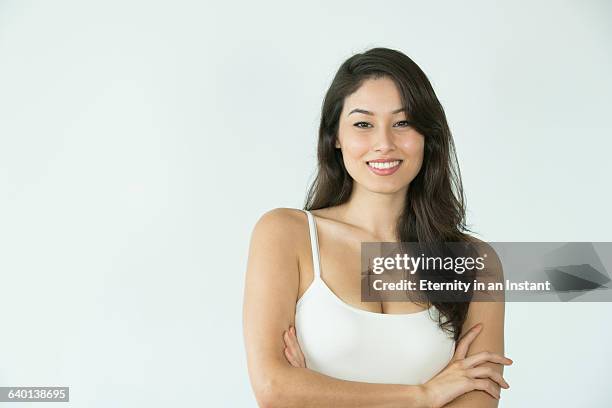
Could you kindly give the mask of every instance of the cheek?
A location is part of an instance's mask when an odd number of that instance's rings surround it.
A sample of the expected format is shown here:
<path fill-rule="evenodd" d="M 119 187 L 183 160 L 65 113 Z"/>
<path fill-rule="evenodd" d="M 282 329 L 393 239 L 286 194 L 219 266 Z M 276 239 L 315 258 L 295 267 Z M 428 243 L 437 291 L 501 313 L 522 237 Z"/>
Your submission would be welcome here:
<path fill-rule="evenodd" d="M 424 137 L 417 133 L 418 134 L 411 135 L 403 140 L 402 141 L 399 146 L 405 157 L 409 158 L 408 159 L 409 168 L 411 173 L 418 172 L 420 169 L 423 161 L 424 155 Z"/>
<path fill-rule="evenodd" d="M 424 151 L 424 137 L 417 133 L 408 136 L 402 139 L 400 143 L 400 148 L 405 154 L 415 158 L 421 156 L 422 158 Z"/>
<path fill-rule="evenodd" d="M 344 140 L 343 147 L 343 154 L 346 160 L 360 160 L 369 153 L 370 145 L 366 138 L 353 137 L 349 137 Z"/>

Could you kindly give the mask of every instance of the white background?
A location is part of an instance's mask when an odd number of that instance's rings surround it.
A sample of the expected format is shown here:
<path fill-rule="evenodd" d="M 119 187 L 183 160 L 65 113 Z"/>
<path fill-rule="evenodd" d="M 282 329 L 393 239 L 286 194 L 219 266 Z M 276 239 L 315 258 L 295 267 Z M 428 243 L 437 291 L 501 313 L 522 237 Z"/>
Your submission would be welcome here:
<path fill-rule="evenodd" d="M 612 241 L 610 214 L 612 70 L 612 6 L 606 1 L 409 2 L 405 1 L 214 2 L 182 1 L 57 1 L 0 1 L 0 386 L 70 386 L 71 407 L 255 407 L 247 375 L 241 325 L 242 291 L 250 233 L 259 216 L 274 207 L 301 207 L 315 168 L 315 148 L 321 100 L 339 65 L 354 53 L 376 46 L 399 49 L 415 60 L 428 75 L 446 111 L 454 135 L 468 201 L 468 221 L 486 241 Z M 516 364 L 505 371 L 511 388 L 503 393 L 500 407 L 602 407 L 610 405 L 612 303 L 526 304 L 507 304 L 506 351 Z"/>

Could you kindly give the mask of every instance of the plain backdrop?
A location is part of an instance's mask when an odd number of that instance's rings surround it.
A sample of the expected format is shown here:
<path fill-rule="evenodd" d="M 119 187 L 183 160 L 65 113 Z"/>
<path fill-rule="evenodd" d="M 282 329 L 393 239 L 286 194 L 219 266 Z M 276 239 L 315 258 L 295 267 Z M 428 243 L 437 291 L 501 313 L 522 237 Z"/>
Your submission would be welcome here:
<path fill-rule="evenodd" d="M 375 46 L 399 49 L 415 60 L 428 75 L 446 111 L 457 149 L 468 205 L 468 223 L 487 241 L 612 241 L 610 214 L 612 71 L 612 3 L 605 1 L 404 1 L 212 2 L 190 1 L 21 1 L 0 1 L 0 386 L 70 386 L 71 407 L 256 407 L 248 379 L 242 334 L 242 295 L 249 239 L 253 226 L 263 213 L 277 207 L 300 208 L 315 170 L 315 150 L 321 102 L 335 72 L 346 58 Z M 500 407 L 605 407 L 612 402 L 608 387 L 612 379 L 612 304 L 606 303 L 507 304 L 506 352 L 516 363 L 505 371 L 511 389 L 503 392 Z"/>

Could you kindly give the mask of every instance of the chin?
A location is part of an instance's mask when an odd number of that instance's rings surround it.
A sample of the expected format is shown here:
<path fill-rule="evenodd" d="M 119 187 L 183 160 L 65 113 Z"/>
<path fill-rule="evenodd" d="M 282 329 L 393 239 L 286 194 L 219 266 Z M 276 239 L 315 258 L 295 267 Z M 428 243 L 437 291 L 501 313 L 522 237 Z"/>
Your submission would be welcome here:
<path fill-rule="evenodd" d="M 384 183 L 370 183 L 363 185 L 366 189 L 372 192 L 382 194 L 394 194 L 400 192 L 406 188 L 406 184 L 392 183 Z"/>

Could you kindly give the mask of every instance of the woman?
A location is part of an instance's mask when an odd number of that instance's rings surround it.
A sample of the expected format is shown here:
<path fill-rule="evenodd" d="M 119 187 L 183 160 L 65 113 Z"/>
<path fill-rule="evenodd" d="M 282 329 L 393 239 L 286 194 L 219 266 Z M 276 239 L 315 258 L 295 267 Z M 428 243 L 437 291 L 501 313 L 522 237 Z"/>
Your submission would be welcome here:
<path fill-rule="evenodd" d="M 251 238 L 243 310 L 245 344 L 250 378 L 257 400 L 261 407 L 295 407 L 318 406 L 349 407 L 496 407 L 501 388 L 509 388 L 502 376 L 504 366 L 512 362 L 503 355 L 504 302 L 439 303 L 421 304 L 410 302 L 360 302 L 360 246 L 362 242 L 459 241 L 480 241 L 466 234 L 464 202 L 451 134 L 442 107 L 423 71 L 407 56 L 396 50 L 376 48 L 353 56 L 341 65 L 324 99 L 319 133 L 317 177 L 310 189 L 304 210 L 278 208 L 265 213 L 256 224 Z"/>

